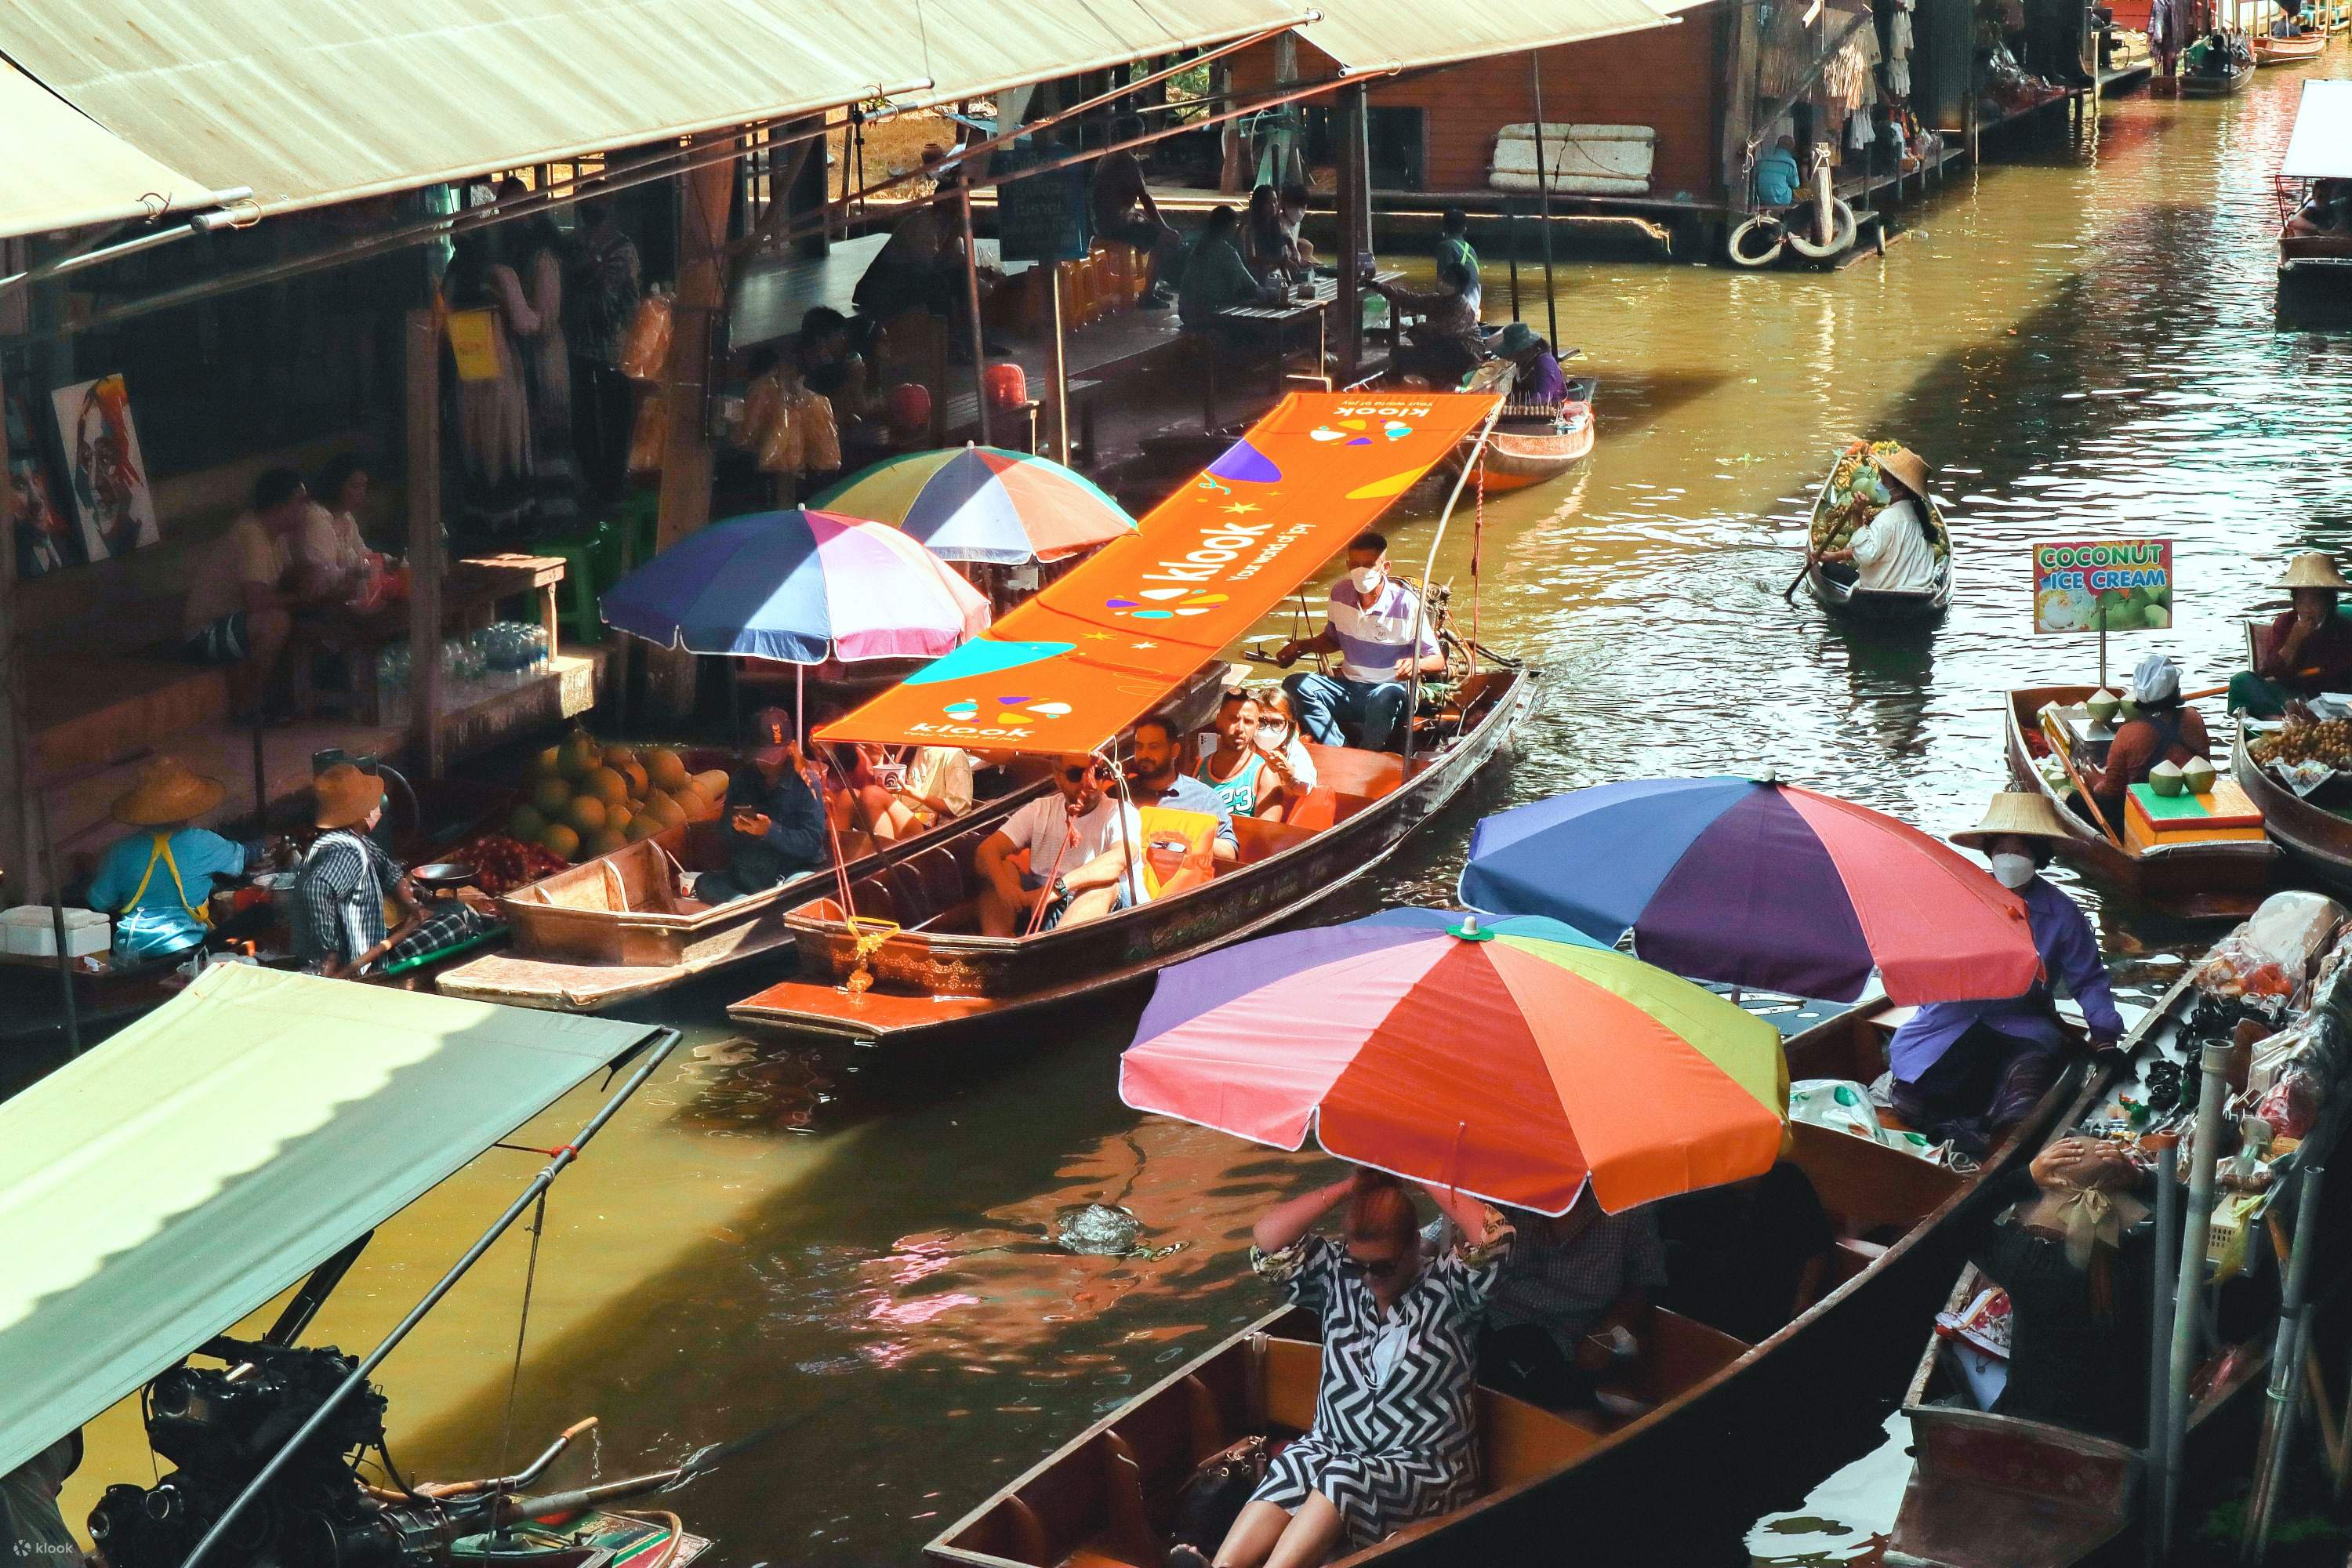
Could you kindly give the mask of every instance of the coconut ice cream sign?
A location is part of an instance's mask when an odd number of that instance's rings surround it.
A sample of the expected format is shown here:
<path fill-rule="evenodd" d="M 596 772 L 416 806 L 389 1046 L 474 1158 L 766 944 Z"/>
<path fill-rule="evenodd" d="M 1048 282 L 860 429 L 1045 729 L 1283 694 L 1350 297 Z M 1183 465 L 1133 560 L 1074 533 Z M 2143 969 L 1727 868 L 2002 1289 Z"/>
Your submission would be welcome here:
<path fill-rule="evenodd" d="M 2034 629 L 2038 634 L 2168 629 L 2172 624 L 2171 541 L 2138 539 L 2033 543 L 2031 548 L 2034 580 Z"/>

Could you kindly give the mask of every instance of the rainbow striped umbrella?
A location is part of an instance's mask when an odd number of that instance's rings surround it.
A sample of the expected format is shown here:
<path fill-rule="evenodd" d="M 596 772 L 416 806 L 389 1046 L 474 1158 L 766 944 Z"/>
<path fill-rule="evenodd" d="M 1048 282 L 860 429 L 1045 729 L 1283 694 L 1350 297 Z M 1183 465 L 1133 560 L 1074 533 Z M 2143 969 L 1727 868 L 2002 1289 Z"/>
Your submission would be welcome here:
<path fill-rule="evenodd" d="M 919 452 L 887 460 L 824 491 L 810 503 L 816 508 L 896 524 L 946 560 L 1012 564 L 1059 559 L 1134 531 L 1138 523 L 1108 494 L 1075 471 L 1041 457 L 1001 448 L 968 445 L 961 448 Z"/>
<path fill-rule="evenodd" d="M 1286 1149 L 1299 1149 L 1311 1127 L 1321 1148 L 1339 1157 L 1545 1214 L 1566 1213 L 1587 1184 L 1607 1212 L 1765 1173 L 1781 1148 L 1789 1089 L 1779 1031 L 1721 997 L 1539 916 L 1482 923 L 1457 912 L 1404 908 L 1349 923 L 1259 938 L 1164 970 L 1120 1068 L 1125 1103 Z"/>

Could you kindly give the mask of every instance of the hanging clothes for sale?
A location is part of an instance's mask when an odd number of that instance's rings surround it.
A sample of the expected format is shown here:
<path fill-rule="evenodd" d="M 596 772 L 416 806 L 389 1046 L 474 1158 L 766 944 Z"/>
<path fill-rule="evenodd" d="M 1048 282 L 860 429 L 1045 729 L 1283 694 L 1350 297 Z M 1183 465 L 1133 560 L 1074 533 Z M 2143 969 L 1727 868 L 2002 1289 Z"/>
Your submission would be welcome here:
<path fill-rule="evenodd" d="M 1894 0 L 1890 19 L 1887 52 L 1890 60 L 1898 61 L 1906 59 L 1914 47 L 1916 43 L 1912 17 L 1916 5 L 1916 0 Z"/>
<path fill-rule="evenodd" d="M 1846 147 L 1853 153 L 1868 153 L 1873 140 L 1872 116 L 1868 107 L 1855 109 L 1847 118 Z"/>
<path fill-rule="evenodd" d="M 1822 106 L 1833 116 L 1850 114 L 1870 96 L 1874 79 L 1874 68 L 1882 58 L 1877 35 L 1866 10 L 1832 7 L 1825 13 L 1826 37 L 1844 40 L 1828 64 L 1822 77 Z"/>
<path fill-rule="evenodd" d="M 1889 93 L 1898 99 L 1908 99 L 1913 89 L 1909 66 L 1906 58 L 1896 58 L 1886 63 L 1886 89 Z"/>

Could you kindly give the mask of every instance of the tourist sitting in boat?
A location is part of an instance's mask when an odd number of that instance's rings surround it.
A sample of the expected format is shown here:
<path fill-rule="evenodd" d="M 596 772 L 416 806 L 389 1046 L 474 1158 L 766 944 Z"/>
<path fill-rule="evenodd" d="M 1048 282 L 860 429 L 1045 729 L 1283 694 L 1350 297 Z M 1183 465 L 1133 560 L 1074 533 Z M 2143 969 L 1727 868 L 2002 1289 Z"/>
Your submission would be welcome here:
<path fill-rule="evenodd" d="M 1929 472 L 1924 460 L 1906 447 L 1876 456 L 1875 461 L 1890 499 L 1843 548 L 1817 552 L 1815 559 L 1829 565 L 1849 564 L 1856 571 L 1856 586 L 1873 592 L 1933 594 L 1939 579 L 1936 533 L 1925 501 Z"/>
<path fill-rule="evenodd" d="M 970 754 L 956 747 L 860 746 L 855 748 L 862 763 L 861 779 L 854 795 L 858 823 L 877 847 L 916 836 L 970 811 L 974 800 L 973 770 Z"/>
<path fill-rule="evenodd" d="M 1229 205 L 1213 208 L 1184 265 L 1177 300 L 1181 324 L 1188 331 L 1208 331 L 1215 328 L 1223 312 L 1237 307 L 1272 302 L 1278 297 L 1275 287 L 1262 282 L 1252 271 L 1242 255 L 1237 215 Z"/>
<path fill-rule="evenodd" d="M 465 888 L 454 898 L 428 902 L 373 835 L 383 814 L 384 784 L 372 765 L 344 761 L 327 767 L 313 779 L 314 823 L 320 832 L 303 856 L 294 884 L 292 932 L 296 955 L 310 970 L 331 978 L 357 977 L 375 965 L 438 951 L 490 929 L 495 909 L 479 891 Z M 386 905 L 400 911 L 399 922 L 387 928 Z"/>
<path fill-rule="evenodd" d="M 2253 630 L 2254 669 L 2233 677 L 2229 689 L 2230 709 L 2262 718 L 2281 717 L 2288 704 L 2327 691 L 2352 690 L 2352 624 L 2338 614 L 2339 595 L 2351 586 L 2327 554 L 2313 551 L 2295 556 L 2284 577 L 2272 585 L 2289 590 L 2291 608 Z"/>
<path fill-rule="evenodd" d="M 1793 206 L 1802 180 L 1793 136 L 1783 135 L 1757 160 L 1754 174 L 1759 210 L 1778 213 Z"/>
<path fill-rule="evenodd" d="M 1260 721 L 1255 742 L 1261 750 L 1279 757 L 1294 791 L 1301 796 L 1318 785 L 1316 763 L 1303 739 L 1288 693 L 1282 687 L 1267 687 L 1257 693 Z"/>
<path fill-rule="evenodd" d="M 2149 1207 L 2134 1195 L 2147 1175 L 2122 1145 L 2098 1139 L 2071 1137 L 2056 1140 L 2038 1153 L 2029 1166 L 1995 1184 L 1984 1213 L 2008 1216 L 1986 1227 L 1969 1247 L 1969 1261 L 2009 1295 L 2011 1312 L 2008 1380 L 1992 1410 L 2137 1444 L 2145 1429 L 2154 1230 L 2144 1224 Z"/>
<path fill-rule="evenodd" d="M 1313 1428 L 1281 1451 L 1213 1557 L 1220 1568 L 1321 1563 L 1339 1547 L 1366 1548 L 1405 1524 L 1467 1504 L 1478 1486 L 1474 1397 L 1480 1319 L 1513 1240 L 1512 1227 L 1494 1208 L 1445 1189 L 1423 1187 L 1465 1240 L 1440 1254 L 1424 1246 L 1413 1201 L 1396 1178 L 1360 1169 L 1352 1176 L 1275 1206 L 1253 1228 L 1252 1267 L 1322 1322 L 1321 1373 Z M 1345 1202 L 1345 1244 L 1312 1233 L 1315 1222 Z M 1205 1568 L 1211 1559 L 1192 1547 L 1178 1546 L 1167 1557 L 1171 1567 Z"/>
<path fill-rule="evenodd" d="M 2108 747 L 2104 765 L 2086 770 L 2083 782 L 2095 805 L 2120 837 L 2124 829 L 2126 795 L 2130 784 L 2147 782 L 2152 769 L 2162 761 L 2182 765 L 2193 758 L 2210 760 L 2210 740 L 2200 713 L 2181 700 L 2179 667 L 2166 655 L 2149 655 L 2136 668 L 2127 691 L 2139 715 L 2119 727 Z"/>
<path fill-rule="evenodd" d="M 730 771 L 724 804 L 726 867 L 701 873 L 694 881 L 690 896 L 705 905 L 715 905 L 762 891 L 831 863 L 825 812 L 807 777 L 805 759 L 794 740 L 794 721 L 789 710 L 769 706 L 752 715 L 752 747 L 741 766 Z"/>
<path fill-rule="evenodd" d="M 1522 321 L 1507 323 L 1495 342 L 1496 356 L 1511 362 L 1517 372 L 1508 399 L 1514 407 L 1556 407 L 1567 398 L 1567 382 L 1561 364 L 1550 344 Z"/>
<path fill-rule="evenodd" d="M 2313 237 L 2340 235 L 2352 228 L 2352 179 L 2315 179 L 2305 200 L 2286 221 L 2284 231 L 2288 237 Z"/>
<path fill-rule="evenodd" d="M 1662 1243 L 1654 1214 L 1645 1206 L 1610 1215 L 1587 1194 L 1564 1215 L 1554 1217 L 1509 1208 L 1501 1211 L 1514 1230 L 1514 1243 L 1487 1297 L 1478 1377 L 1485 1386 L 1550 1409 L 1592 1409 L 1601 1404 L 1597 1375 L 1613 1363 L 1613 1354 L 1595 1332 L 1606 1321 L 1638 1321 L 1653 1292 L 1666 1283 Z M 1423 1231 L 1424 1240 L 1441 1246 L 1454 1239 L 1450 1221 L 1440 1220 Z"/>
<path fill-rule="evenodd" d="M 159 756 L 143 764 L 133 788 L 112 802 L 110 816 L 137 831 L 114 844 L 102 858 L 88 894 L 91 907 L 114 913 L 112 952 L 117 961 L 143 963 L 172 958 L 200 946 L 211 932 L 210 898 L 215 878 L 239 878 L 262 858 L 265 845 L 244 846 L 191 823 L 218 806 L 226 792 L 220 782 L 196 773 L 175 757 Z"/>
<path fill-rule="evenodd" d="M 1317 670 L 1291 675 L 1284 683 L 1304 731 L 1321 745 L 1399 750 L 1413 672 L 1436 676 L 1445 668 L 1443 652 L 1423 621 L 1417 594 L 1390 575 L 1386 538 L 1368 530 L 1351 542 L 1346 553 L 1348 574 L 1330 587 L 1327 625 L 1313 638 L 1288 641 L 1276 654 L 1276 663 L 1286 669 L 1305 653 L 1339 654 L 1342 661 L 1338 676 Z"/>
<path fill-rule="evenodd" d="M 0 1552 L 17 1563 L 41 1563 L 47 1568 L 76 1568 L 86 1561 L 75 1538 L 63 1519 L 58 1499 L 64 1485 L 82 1462 L 85 1448 L 83 1431 L 78 1426 L 0 1478 Z"/>
<path fill-rule="evenodd" d="M 1054 771 L 1056 793 L 1029 802 L 983 841 L 976 852 L 975 868 L 981 879 L 978 914 L 985 936 L 1013 936 L 1089 921 L 1142 901 L 1135 872 L 1144 838 L 1141 820 L 1134 805 L 1119 801 L 1109 793 L 1115 779 L 1108 763 L 1088 752 L 1060 756 Z"/>
<path fill-rule="evenodd" d="M 2046 979 L 2017 997 L 1990 1001 L 1934 1003 L 1921 1007 L 1898 1027 L 1889 1043 L 1892 1109 L 1916 1130 L 1979 1155 L 2003 1131 L 2024 1117 L 2063 1073 L 2072 1040 L 2053 1012 L 2053 985 L 2062 985 L 2080 1005 L 2094 1048 L 2112 1047 L 2125 1033 L 2095 935 L 2079 907 L 2065 893 L 2037 874 L 2069 832 L 2053 803 L 2038 793 L 2010 791 L 1997 795 L 1977 827 L 1952 836 L 1953 842 L 1986 853 L 1993 878 L 2021 899 Z"/>
<path fill-rule="evenodd" d="M 1212 733 L 1214 744 L 1198 763 L 1197 777 L 1233 816 L 1281 820 L 1290 801 L 1290 788 L 1283 777 L 1284 763 L 1255 745 L 1260 712 L 1255 698 L 1245 689 L 1233 689 L 1223 693 Z"/>
<path fill-rule="evenodd" d="M 1201 780 L 1181 772 L 1183 731 L 1164 714 L 1150 714 L 1137 721 L 1130 732 L 1130 745 L 1123 766 L 1132 800 L 1138 807 L 1160 806 L 1178 811 L 1198 813 L 1217 819 L 1212 842 L 1214 859 L 1232 863 L 1239 858 L 1232 812 L 1221 794 Z"/>

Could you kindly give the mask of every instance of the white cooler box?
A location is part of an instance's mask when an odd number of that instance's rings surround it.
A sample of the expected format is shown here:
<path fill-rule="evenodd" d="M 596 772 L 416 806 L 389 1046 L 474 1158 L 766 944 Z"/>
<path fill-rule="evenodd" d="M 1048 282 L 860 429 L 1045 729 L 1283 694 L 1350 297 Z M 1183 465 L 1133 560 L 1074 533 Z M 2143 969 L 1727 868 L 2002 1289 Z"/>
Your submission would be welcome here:
<path fill-rule="evenodd" d="M 54 957 L 57 951 L 52 907 L 46 905 L 26 905 L 0 911 L 0 952 L 24 956 Z M 68 956 L 79 956 L 105 952 L 110 944 L 110 918 L 103 912 L 69 907 L 63 910 Z"/>

